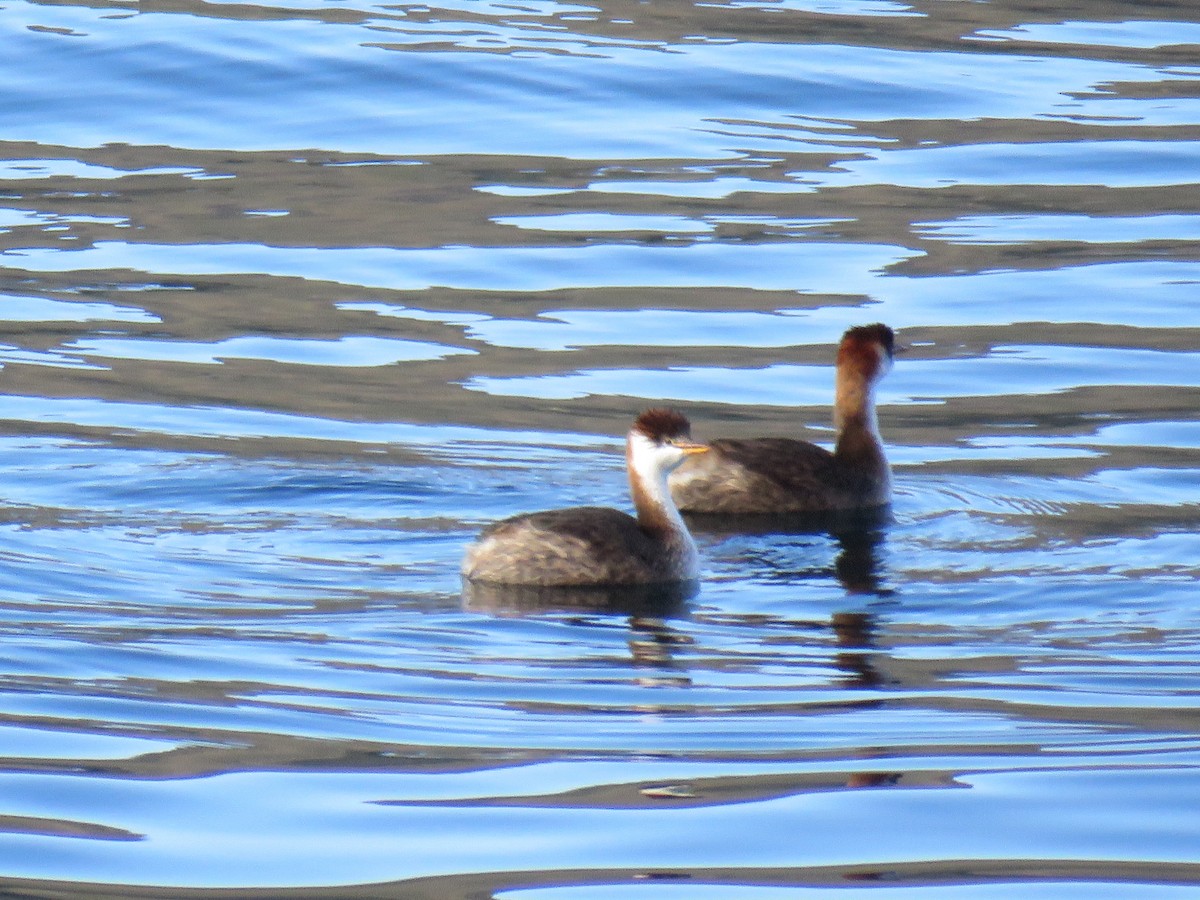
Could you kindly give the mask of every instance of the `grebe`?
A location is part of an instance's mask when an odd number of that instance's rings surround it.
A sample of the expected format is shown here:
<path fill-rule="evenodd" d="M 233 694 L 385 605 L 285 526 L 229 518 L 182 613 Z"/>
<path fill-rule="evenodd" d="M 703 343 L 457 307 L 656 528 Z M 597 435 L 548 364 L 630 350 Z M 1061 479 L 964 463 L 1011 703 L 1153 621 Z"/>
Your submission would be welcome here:
<path fill-rule="evenodd" d="M 720 439 L 710 442 L 711 452 L 678 468 L 670 477 L 670 491 L 683 512 L 735 515 L 839 512 L 877 508 L 891 502 L 891 475 L 879 436 L 874 403 L 874 387 L 891 368 L 894 346 L 894 331 L 881 323 L 850 328 L 843 336 L 838 350 L 834 411 L 837 439 L 833 453 L 808 442 L 789 438 Z"/>
<path fill-rule="evenodd" d="M 460 571 L 467 580 L 510 585 L 534 585 L 551 587 L 671 583 L 697 579 L 699 569 L 697 548 L 669 493 L 666 476 L 688 456 L 706 451 L 706 445 L 691 442 L 688 419 L 674 410 L 650 409 L 639 415 L 627 437 L 626 456 L 630 487 L 637 518 L 611 508 L 580 507 L 521 514 L 486 527 L 467 551 Z"/>

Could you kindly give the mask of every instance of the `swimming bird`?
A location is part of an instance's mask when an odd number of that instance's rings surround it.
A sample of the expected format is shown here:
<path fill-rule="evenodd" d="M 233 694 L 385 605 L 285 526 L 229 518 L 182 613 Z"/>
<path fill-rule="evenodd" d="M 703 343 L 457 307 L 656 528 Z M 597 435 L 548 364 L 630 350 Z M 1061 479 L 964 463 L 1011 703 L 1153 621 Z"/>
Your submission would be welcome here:
<path fill-rule="evenodd" d="M 837 355 L 834 415 L 836 442 L 833 452 L 806 441 L 784 438 L 719 439 L 710 442 L 711 453 L 683 464 L 669 476 L 670 491 L 683 512 L 734 515 L 823 513 L 863 510 L 885 506 L 891 500 L 891 475 L 879 435 L 874 400 L 874 388 L 891 367 L 894 349 L 894 332 L 884 324 L 852 327 L 843 334 Z"/>
<path fill-rule="evenodd" d="M 667 474 L 690 455 L 706 452 L 707 446 L 691 441 L 689 421 L 677 411 L 651 408 L 638 416 L 626 438 L 626 463 L 636 518 L 615 509 L 599 507 L 566 508 L 517 515 L 486 527 L 465 554 L 461 572 L 468 581 L 557 587 L 626 584 L 658 584 L 695 580 L 699 574 L 698 550 L 668 490 Z"/>

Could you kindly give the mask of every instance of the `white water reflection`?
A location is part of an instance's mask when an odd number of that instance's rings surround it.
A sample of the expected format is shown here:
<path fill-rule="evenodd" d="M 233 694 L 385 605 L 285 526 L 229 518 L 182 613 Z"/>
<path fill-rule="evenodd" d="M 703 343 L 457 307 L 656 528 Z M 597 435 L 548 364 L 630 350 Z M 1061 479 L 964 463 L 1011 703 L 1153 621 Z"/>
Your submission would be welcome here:
<path fill-rule="evenodd" d="M 92 180 L 110 180 L 136 176 L 189 175 L 201 174 L 200 170 L 188 167 L 162 167 L 127 169 L 119 169 L 64 157 L 60 158 L 25 159 L 0 159 L 0 179 L 17 181 L 53 177 L 61 177 Z"/>
<path fill-rule="evenodd" d="M 704 243 L 671 247 L 607 244 L 584 247 L 445 247 L 434 249 L 357 248 L 296 248 L 241 244 L 173 245 L 103 241 L 88 249 L 72 250 L 34 248 L 4 251 L 0 260 L 36 272 L 131 270 L 156 275 L 266 274 L 396 290 L 419 290 L 441 287 L 475 290 L 546 291 L 575 287 L 694 287 L 718 285 L 766 290 L 799 290 L 846 293 L 869 293 L 881 270 L 918 254 L 905 248 L 884 245 L 786 242 L 729 246 Z"/>
<path fill-rule="evenodd" d="M 592 193 L 627 194 L 717 200 L 741 193 L 772 194 L 789 194 L 811 192 L 813 186 L 798 180 L 773 182 L 733 176 L 716 177 L 666 181 L 653 179 L 635 180 L 608 179 L 591 183 L 584 187 L 541 187 L 514 185 L 480 185 L 475 190 L 507 197 L 529 197 L 550 196 L 585 192 Z"/>
<path fill-rule="evenodd" d="M 714 122 L 788 121 L 797 111 L 810 118 L 875 122 L 892 120 L 899 109 L 912 120 L 1027 119 L 1061 114 L 1064 102 L 1088 116 L 1135 115 L 1148 124 L 1194 124 L 1200 120 L 1195 101 L 1130 105 L 1103 97 L 1074 101 L 1101 84 L 1171 80 L 1177 76 L 1128 63 L 1059 57 L 1047 78 L 1047 60 L 1039 56 L 906 50 L 816 42 L 612 38 L 587 32 L 583 21 L 507 24 L 512 10 L 437 25 L 430 33 L 368 7 L 347 21 L 257 21 L 249 45 L 243 20 L 152 12 L 113 17 L 107 9 L 18 3 L 19 17 L 75 37 L 12 29 L 14 69 L 4 74 L 10 87 L 9 126 L 26 140 L 48 145 L 78 146 L 80 122 L 90 122 L 86 143 L 271 151 L 283 146 L 419 156 L 461 153 L 529 154 L 582 159 L 730 159 L 748 151 L 830 150 L 818 139 L 798 145 L 788 130 L 730 136 L 713 127 Z M 64 64 L 63 40 L 121 51 L 125 65 L 84 68 Z M 206 89 L 183 104 L 173 87 L 145 74 L 155 71 L 164 40 L 173 45 L 172 72 Z M 150 108 L 172 108 L 171 116 L 146 116 Z M 371 85 L 370 100 L 352 90 L 353 85 Z M 248 52 L 229 56 L 223 49 L 240 43 Z M 287 85 L 288 103 L 274 102 L 281 85 Z M 471 46 L 445 47 L 462 34 Z M 454 84 L 454 102 L 444 102 L 447 83 Z M 36 80 L 20 77 L 28 70 L 44 73 Z M 106 109 L 102 120 L 91 114 L 99 103 Z M 654 90 L 645 90 L 647 72 L 653 73 Z M 419 127 L 413 127 L 413 109 L 421 110 Z M 330 83 L 347 88 L 331 96 Z M 75 90 L 83 77 L 89 90 Z"/>
<path fill-rule="evenodd" d="M 127 219 L 117 216 L 58 215 L 6 208 L 0 208 L 0 232 L 15 228 L 34 227 L 49 231 L 59 230 L 76 223 L 101 224 L 117 227 L 128 227 L 129 223 Z"/>
<path fill-rule="evenodd" d="M 628 232 L 647 231 L 667 233 L 702 234 L 711 232 L 714 228 L 711 224 L 682 216 L 624 215 L 609 213 L 564 213 L 551 215 L 531 216 L 501 216 L 493 219 L 497 224 L 508 225 L 531 230 L 567 232 Z"/>
<path fill-rule="evenodd" d="M 596 438 L 578 434 L 537 432 L 448 425 L 424 425 L 394 422 L 350 422 L 313 416 L 228 407 L 181 407 L 173 405 L 72 398 L 0 395 L 0 421 L 51 424 L 182 436 L 232 438 L 289 438 L 320 441 L 345 441 L 370 445 L 397 443 L 434 447 L 458 441 L 486 444 L 507 443 L 540 445 L 548 442 L 571 445 L 594 443 Z"/>
<path fill-rule="evenodd" d="M 1095 216 L 1060 215 L 1014 215 L 966 216 L 947 222 L 914 223 L 914 228 L 926 238 L 967 245 L 978 244 L 1020 245 L 1040 241 L 1066 241 L 1125 244 L 1152 241 L 1200 241 L 1200 215 Z"/>
<path fill-rule="evenodd" d="M 103 368 L 86 362 L 76 356 L 53 351 L 36 351 L 13 346 L 0 344 L 0 362 L 18 364 L 41 366 L 53 368 L 72 368 L 76 369 Z"/>
<path fill-rule="evenodd" d="M 818 14 L 842 16 L 893 17 L 920 17 L 925 15 L 908 4 L 891 0 L 711 0 L 707 5 L 737 9 L 753 8 L 773 11 L 804 11 Z"/>
<path fill-rule="evenodd" d="M 562 351 L 591 346 L 644 346 L 649 334 L 658 347 L 781 347 L 835 342 L 846 326 L 841 323 L 851 318 L 871 315 L 870 311 L 846 310 L 842 308 L 770 312 L 643 309 L 619 310 L 546 310 L 533 319 L 491 319 L 470 323 L 467 333 L 493 346 L 555 351 Z"/>
<path fill-rule="evenodd" d="M 913 188 L 936 188 L 957 185 L 1056 185 L 1126 187 L 1185 185 L 1200 183 L 1200 142 L 1183 140 L 1171 142 L 1145 142 L 1116 140 L 1063 143 L 988 144 L 881 151 L 864 161 L 850 160 L 838 163 L 838 171 L 815 176 L 804 172 L 801 177 L 826 187 L 841 187 L 890 184 Z M 1170 124 L 1195 124 L 1200 121 L 1200 100 L 1193 111 Z M 1117 108 L 1101 114 L 1117 116 L 1121 114 Z"/>
<path fill-rule="evenodd" d="M 0 855 L 5 871 L 14 877 L 53 878 L 70 856 L 100 881 L 214 887 L 269 883 L 278 887 L 383 881 L 395 876 L 398 838 L 406 877 L 432 876 L 449 871 L 504 871 L 520 858 L 522 869 L 534 868 L 528 847 L 561 870 L 600 868 L 615 854 L 633 869 L 789 868 L 813 864 L 852 865 L 859 859 L 858 837 L 870 832 L 876 858 L 919 860 L 931 840 L 950 859 L 1021 859 L 1028 849 L 1022 837 L 1034 837 L 1043 857 L 1074 860 L 1085 852 L 1080 823 L 1091 840 L 1118 847 L 1146 839 L 1145 826 L 1124 815 L 1131 794 L 1160 810 L 1171 828 L 1155 828 L 1157 861 L 1189 863 L 1200 834 L 1183 785 L 1197 786 L 1195 772 L 1181 766 L 1137 771 L 1096 768 L 1078 772 L 1051 770 L 974 774 L 962 777 L 963 790 L 900 791 L 843 789 L 705 806 L 671 805 L 631 809 L 514 803 L 383 805 L 377 801 L 402 797 L 406 782 L 432 778 L 448 786 L 455 774 L 406 775 L 251 772 L 178 780 L 87 779 L 65 775 L 12 774 L 2 777 L 8 807 L 15 815 L 94 822 L 97 809 L 111 810 L 102 824 L 154 838 L 148 842 L 93 841 L 31 853 L 46 840 L 9 834 Z M 807 837 L 798 847 L 793 832 L 770 825 L 783 820 L 797 823 Z M 912 821 L 914 828 L 878 829 L 877 822 Z M 671 780 L 687 780 L 688 766 L 669 766 Z M 330 858 L 327 841 L 336 830 L 339 852 Z M 210 851 L 198 858 L 194 850 L 200 842 Z M 321 822 L 321 827 L 300 827 L 305 821 Z"/>
<path fill-rule="evenodd" d="M 806 883 L 794 885 L 706 883 L 700 880 L 689 880 L 684 884 L 610 884 L 549 887 L 514 888 L 495 893 L 495 900 L 798 900 L 879 900 L 879 888 L 840 883 L 830 886 Z M 922 884 L 918 887 L 895 882 L 886 887 L 888 900 L 1011 900 L 1018 891 L 1022 900 L 1190 900 L 1194 887 L 1182 885 L 1120 882 L 1093 882 L 1081 884 L 1064 881 L 1034 882 L 1024 880 L 989 884 Z"/>
<path fill-rule="evenodd" d="M 166 738 L 155 739 L 148 737 L 83 733 L 59 730 L 44 730 L 21 725 L 17 726 L 0 726 L 0 742 L 6 759 L 122 759 L 149 753 L 162 752 L 179 745 L 178 741 Z"/>
<path fill-rule="evenodd" d="M 1093 323 L 1131 328 L 1160 328 L 1166 321 L 1179 330 L 1200 327 L 1200 305 L 1193 302 L 1200 277 L 1200 264 L 1190 261 L 1149 260 L 1129 262 L 1098 262 L 1094 264 L 1043 269 L 980 272 L 963 275 L 938 275 L 914 278 L 892 277 L 880 279 L 874 287 L 879 303 L 872 307 L 871 316 L 901 329 L 936 321 L 938 310 L 954 307 L 954 317 L 959 326 L 1006 325 L 1014 323 Z"/>
<path fill-rule="evenodd" d="M 331 340 L 284 338 L 265 336 L 242 336 L 209 343 L 131 338 L 105 338 L 82 340 L 65 345 L 66 350 L 88 357 L 201 364 L 215 364 L 234 359 L 254 359 L 290 364 L 356 367 L 374 367 L 406 362 L 440 359 L 457 355 L 472 355 L 477 351 L 409 340 L 358 335 L 348 335 Z"/>
<path fill-rule="evenodd" d="M 466 382 L 465 387 L 495 396 L 515 396 L 551 400 L 577 399 L 590 396 L 630 396 L 645 399 L 650 397 L 673 402 L 699 401 L 782 407 L 829 405 L 832 400 L 832 370 L 791 366 L 791 372 L 754 370 L 733 370 L 703 367 L 675 367 L 668 369 L 608 369 L 571 372 L 557 375 L 506 377 L 477 376 Z"/>
<path fill-rule="evenodd" d="M 1026 24 L 1005 30 L 986 30 L 978 32 L 979 37 L 1026 43 L 1060 44 L 1088 47 L 1107 47 L 1148 49 L 1194 45 L 1200 45 L 1200 24 L 1175 21 L 1130 20 L 1109 22 L 1099 21 L 1071 20 L 1058 23 L 1047 22 Z"/>
<path fill-rule="evenodd" d="M 435 311 L 371 301 L 344 301 L 336 304 L 336 308 L 341 310 L 370 312 L 380 316 L 421 321 L 436 322 L 451 325 L 468 325 L 473 326 L 479 323 L 490 321 L 492 317 L 481 313 L 450 311 Z"/>
<path fill-rule="evenodd" d="M 134 307 L 124 307 L 102 302 L 75 300 L 61 300 L 42 297 L 11 295 L 0 295 L 0 321 L 13 322 L 96 322 L 155 323 L 161 321 L 159 317 L 145 310 Z"/>
<path fill-rule="evenodd" d="M 1127 387 L 1192 387 L 1200 370 L 1200 353 L 1046 345 L 1042 346 L 996 346 L 987 356 L 968 359 L 904 360 L 877 391 L 880 404 L 943 403 L 958 397 L 1018 396 L 1033 397 L 1100 385 Z M 699 367 L 673 367 L 666 369 L 602 369 L 533 376 L 472 378 L 465 386 L 495 395 L 558 399 L 613 395 L 687 402 L 708 402 L 783 407 L 831 405 L 833 397 L 833 367 L 779 364 L 755 369 Z"/>

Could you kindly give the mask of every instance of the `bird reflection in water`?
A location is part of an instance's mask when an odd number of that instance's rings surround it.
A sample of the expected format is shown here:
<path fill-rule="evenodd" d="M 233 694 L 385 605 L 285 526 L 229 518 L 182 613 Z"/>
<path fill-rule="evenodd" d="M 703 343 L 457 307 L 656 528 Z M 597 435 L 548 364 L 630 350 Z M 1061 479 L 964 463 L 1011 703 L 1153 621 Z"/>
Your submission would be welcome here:
<path fill-rule="evenodd" d="M 836 513 L 720 516 L 703 514 L 685 514 L 689 529 L 698 536 L 705 536 L 716 541 L 715 554 L 723 562 L 734 564 L 751 578 L 771 583 L 785 582 L 791 584 L 835 578 L 849 595 L 866 595 L 881 598 L 892 595 L 892 590 L 886 586 L 881 557 L 882 546 L 891 517 L 889 508 Z M 836 545 L 836 555 L 830 563 L 824 549 L 831 537 Z"/>
<path fill-rule="evenodd" d="M 837 649 L 833 662 L 843 674 L 843 683 L 846 687 L 863 689 L 876 688 L 885 684 L 886 679 L 876 664 L 879 649 L 876 637 L 877 615 L 874 611 L 859 609 L 838 611 L 831 616 L 831 625 Z M 879 598 L 890 596 L 892 591 L 884 586 L 880 563 L 880 548 L 884 532 L 880 527 L 840 531 L 835 536 L 841 548 L 833 567 L 848 596 L 867 596 Z"/>
<path fill-rule="evenodd" d="M 722 539 L 733 553 L 739 567 L 756 570 L 758 578 L 774 583 L 796 584 L 836 579 L 849 598 L 862 598 L 855 608 L 833 613 L 829 623 L 837 649 L 832 662 L 845 675 L 842 682 L 846 687 L 868 689 L 883 685 L 887 681 L 875 664 L 878 649 L 875 638 L 878 617 L 872 607 L 894 593 L 887 585 L 882 562 L 882 547 L 891 518 L 889 507 L 837 513 L 727 516 L 691 515 L 686 517 L 692 533 Z M 829 537 L 836 543 L 836 554 L 831 562 L 813 558 L 823 554 Z"/>
<path fill-rule="evenodd" d="M 843 674 L 841 681 L 844 686 L 851 688 L 869 689 L 879 687 L 884 683 L 884 679 L 873 660 L 873 655 L 877 650 L 874 640 L 875 616 L 870 613 L 858 611 L 835 612 L 830 619 L 837 649 L 833 659 L 835 665 Z"/>
<path fill-rule="evenodd" d="M 698 593 L 699 585 L 696 581 L 675 582 L 662 584 L 636 584 L 551 587 L 532 585 L 513 585 L 484 582 L 464 581 L 462 594 L 465 609 L 495 615 L 525 615 L 543 612 L 586 612 L 627 615 L 633 617 L 677 618 L 686 614 L 687 602 Z"/>
<path fill-rule="evenodd" d="M 686 617 L 689 602 L 699 592 L 699 583 L 695 581 L 653 584 L 552 587 L 496 584 L 464 581 L 462 598 L 465 609 L 494 616 L 519 616 L 545 614 L 608 615 L 627 617 L 630 634 L 628 644 L 634 665 L 651 671 L 637 682 L 649 686 L 687 686 L 692 682 L 674 656 L 674 648 L 693 644 L 692 638 L 670 624 L 671 620 Z"/>
<path fill-rule="evenodd" d="M 842 674 L 841 683 L 847 688 L 865 690 L 882 688 L 892 681 L 880 669 L 879 662 L 883 656 L 876 635 L 878 620 L 875 612 L 858 609 L 834 612 L 830 622 L 836 648 L 832 662 Z M 882 529 L 876 527 L 838 532 L 835 536 L 840 544 L 840 551 L 834 565 L 837 576 L 848 595 L 891 596 L 891 590 L 884 587 L 880 569 L 879 550 L 883 535 Z M 903 777 L 903 773 L 891 771 L 863 771 L 851 773 L 846 782 L 847 788 L 882 788 L 896 786 Z"/>

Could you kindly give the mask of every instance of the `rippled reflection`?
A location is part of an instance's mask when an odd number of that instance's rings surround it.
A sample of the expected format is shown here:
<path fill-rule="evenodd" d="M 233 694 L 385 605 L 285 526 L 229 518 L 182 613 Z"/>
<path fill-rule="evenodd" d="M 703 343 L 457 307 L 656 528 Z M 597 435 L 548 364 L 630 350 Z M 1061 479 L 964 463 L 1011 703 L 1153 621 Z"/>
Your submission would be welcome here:
<path fill-rule="evenodd" d="M 492 584 L 463 580 L 463 601 L 466 609 L 496 615 L 519 615 L 541 612 L 586 611 L 627 615 L 633 617 L 671 618 L 686 615 L 686 602 L 699 592 L 698 582 L 657 585 L 643 585 L 587 586 L 556 588 L 536 586 Z"/>

